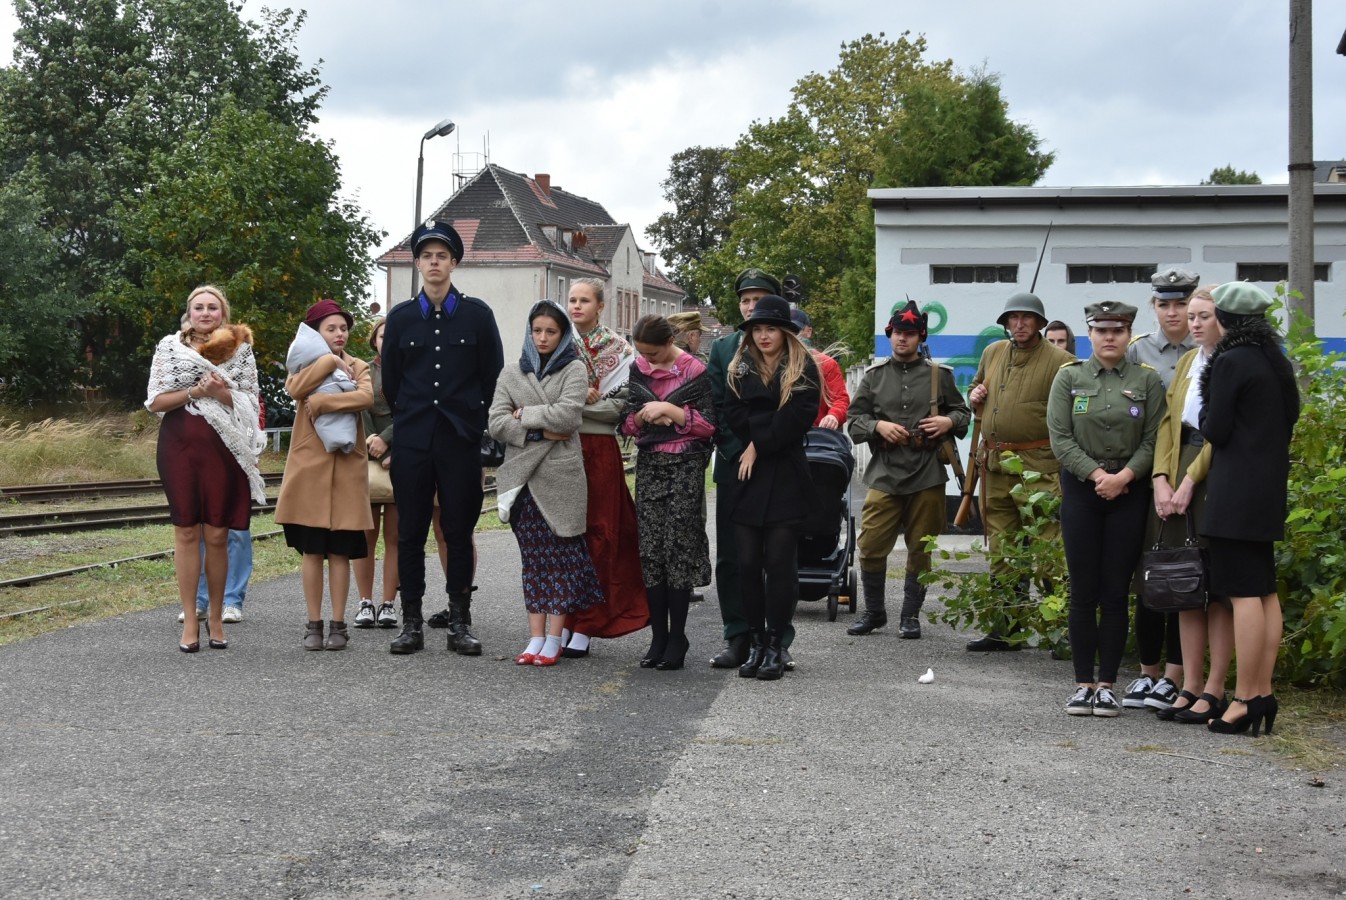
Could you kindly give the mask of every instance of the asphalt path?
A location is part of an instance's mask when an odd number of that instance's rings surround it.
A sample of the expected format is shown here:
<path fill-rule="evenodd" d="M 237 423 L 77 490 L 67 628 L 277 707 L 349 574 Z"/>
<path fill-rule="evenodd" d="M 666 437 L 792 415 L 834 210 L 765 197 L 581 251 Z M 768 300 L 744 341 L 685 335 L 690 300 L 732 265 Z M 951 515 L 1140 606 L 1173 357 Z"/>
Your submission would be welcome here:
<path fill-rule="evenodd" d="M 507 531 L 479 535 L 481 589 L 472 610 L 486 655 L 468 659 L 445 652 L 443 631 L 427 630 L 428 649 L 408 658 L 388 654 L 389 630 L 356 631 L 345 653 L 301 651 L 304 614 L 298 574 L 252 586 L 243 623 L 231 627 L 229 650 L 179 654 L 175 608 L 129 614 L 0 648 L 0 898 L 291 897 L 431 898 L 448 897 L 796 898 L 951 897 L 1322 897 L 1346 895 L 1346 809 L 1340 777 L 1329 772 L 1322 788 L 1248 738 L 1216 736 L 1130 710 L 1116 720 L 1066 717 L 1062 709 L 1073 682 L 1069 666 L 1036 651 L 969 655 L 963 634 L 928 623 L 921 641 L 901 641 L 892 628 L 856 639 L 817 602 L 799 605 L 796 670 L 777 683 L 750 681 L 705 665 L 721 642 L 714 593 L 691 610 L 689 667 L 677 673 L 638 669 L 646 635 L 596 642 L 591 656 L 545 669 L 512 665 L 526 638 L 516 545 Z"/>

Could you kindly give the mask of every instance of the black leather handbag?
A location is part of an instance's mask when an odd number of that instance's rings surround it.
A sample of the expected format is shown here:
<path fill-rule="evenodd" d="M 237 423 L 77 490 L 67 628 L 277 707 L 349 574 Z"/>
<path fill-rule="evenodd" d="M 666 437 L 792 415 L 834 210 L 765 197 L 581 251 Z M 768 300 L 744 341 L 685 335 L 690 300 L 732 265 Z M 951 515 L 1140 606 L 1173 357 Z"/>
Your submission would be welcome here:
<path fill-rule="evenodd" d="M 1169 547 L 1164 545 L 1162 527 L 1156 544 L 1142 553 L 1142 572 L 1141 597 L 1146 607 L 1157 612 L 1203 609 L 1207 604 L 1208 561 L 1206 549 L 1197 544 L 1191 515 L 1185 516 L 1187 536 L 1183 546 Z"/>
<path fill-rule="evenodd" d="M 480 450 L 481 464 L 483 468 L 497 468 L 503 464 L 505 456 L 505 445 L 500 441 L 493 438 L 489 431 L 483 431 Z"/>

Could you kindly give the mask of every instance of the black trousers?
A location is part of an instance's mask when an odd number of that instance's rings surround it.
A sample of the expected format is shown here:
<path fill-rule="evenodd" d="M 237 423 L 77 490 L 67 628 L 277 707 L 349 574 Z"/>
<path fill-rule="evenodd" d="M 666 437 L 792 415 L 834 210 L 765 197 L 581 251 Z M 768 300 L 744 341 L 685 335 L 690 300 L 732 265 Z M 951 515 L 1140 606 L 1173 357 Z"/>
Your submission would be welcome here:
<path fill-rule="evenodd" d="M 749 632 L 749 623 L 745 615 L 741 592 L 740 562 L 736 530 L 738 526 L 732 521 L 732 514 L 737 504 L 741 486 L 737 477 L 738 461 L 728 462 L 718 452 L 713 455 L 716 479 L 716 553 L 714 565 L 714 579 L 723 625 L 723 637 L 727 641 Z M 796 633 L 791 619 L 798 601 L 797 587 L 792 602 L 789 620 L 783 629 L 783 647 L 789 649 Z"/>
<path fill-rule="evenodd" d="M 783 634 L 790 628 L 798 594 L 797 549 L 801 525 L 755 527 L 737 523 L 735 532 L 741 580 L 742 611 L 750 630 L 768 629 Z"/>
<path fill-rule="evenodd" d="M 429 446 L 416 446 L 398 434 L 390 471 L 398 514 L 398 564 L 404 617 L 420 618 L 422 601 L 425 591 L 425 546 L 434 512 L 434 501 L 438 496 L 441 526 L 447 547 L 446 591 L 451 594 L 471 588 L 474 568 L 472 538 L 481 510 L 483 496 L 479 441 L 465 441 L 447 420 L 441 417 L 437 422 Z"/>
<path fill-rule="evenodd" d="M 1062 470 L 1061 523 L 1070 582 L 1069 634 L 1076 680 L 1083 683 L 1115 683 L 1126 640 L 1129 614 L 1130 582 L 1143 545 L 1146 519 L 1152 497 L 1148 479 L 1138 479 L 1129 486 L 1128 492 L 1111 501 L 1099 498 L 1091 482 L 1085 482 Z M 1097 678 L 1093 675 L 1096 656 L 1098 664 Z"/>

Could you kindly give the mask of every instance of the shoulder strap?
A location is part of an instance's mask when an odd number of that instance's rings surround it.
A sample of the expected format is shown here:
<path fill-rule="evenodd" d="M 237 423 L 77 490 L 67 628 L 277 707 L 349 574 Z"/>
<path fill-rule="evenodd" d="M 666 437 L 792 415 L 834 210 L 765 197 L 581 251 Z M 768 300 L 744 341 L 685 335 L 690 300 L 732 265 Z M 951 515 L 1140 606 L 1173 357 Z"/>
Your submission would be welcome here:
<path fill-rule="evenodd" d="M 933 417 L 939 415 L 939 406 L 938 402 L 939 394 L 939 377 L 940 367 L 931 360 L 927 359 L 926 361 L 929 368 L 931 386 L 930 409 L 930 416 Z"/>

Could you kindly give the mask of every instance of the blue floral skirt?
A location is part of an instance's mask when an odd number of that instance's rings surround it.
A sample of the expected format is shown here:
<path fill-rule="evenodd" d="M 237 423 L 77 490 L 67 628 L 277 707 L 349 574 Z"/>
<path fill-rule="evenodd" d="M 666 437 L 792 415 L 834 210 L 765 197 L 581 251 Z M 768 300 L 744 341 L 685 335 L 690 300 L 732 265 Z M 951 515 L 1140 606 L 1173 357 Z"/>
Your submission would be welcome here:
<path fill-rule="evenodd" d="M 596 572 L 583 534 L 570 537 L 559 537 L 550 528 L 526 487 L 512 506 L 510 517 L 511 526 L 519 546 L 522 563 L 522 581 L 525 606 L 529 613 L 567 614 L 580 611 L 604 601 Z"/>

